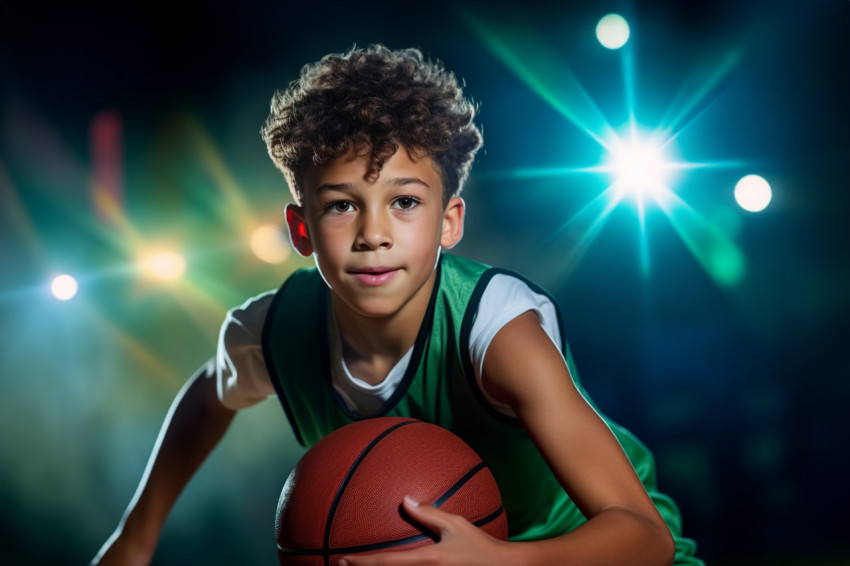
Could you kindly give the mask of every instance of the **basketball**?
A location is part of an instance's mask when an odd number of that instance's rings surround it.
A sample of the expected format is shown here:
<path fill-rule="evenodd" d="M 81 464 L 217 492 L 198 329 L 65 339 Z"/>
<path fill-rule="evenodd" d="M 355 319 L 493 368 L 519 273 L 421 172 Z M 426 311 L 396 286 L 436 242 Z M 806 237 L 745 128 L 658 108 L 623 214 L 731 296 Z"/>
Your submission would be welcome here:
<path fill-rule="evenodd" d="M 392 417 L 383 417 L 358 421 L 332 432 L 308 450 L 293 469 L 284 486 L 278 503 L 275 531 L 280 565 L 335 566 L 343 556 L 410 549 L 435 542 L 435 536 L 406 517 L 401 505 L 404 496 L 408 495 L 424 504 L 430 504 L 450 513 L 461 515 L 494 537 L 506 540 L 508 533 L 507 520 L 496 483 L 490 471 L 470 446 L 448 430 L 416 419 Z"/>

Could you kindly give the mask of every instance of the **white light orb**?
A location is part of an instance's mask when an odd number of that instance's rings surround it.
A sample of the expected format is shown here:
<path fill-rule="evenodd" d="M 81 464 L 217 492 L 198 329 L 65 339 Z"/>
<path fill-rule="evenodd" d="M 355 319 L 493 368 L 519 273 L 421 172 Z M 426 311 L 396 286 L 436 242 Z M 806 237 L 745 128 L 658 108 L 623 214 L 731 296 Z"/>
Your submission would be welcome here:
<path fill-rule="evenodd" d="M 67 274 L 63 274 L 53 278 L 51 285 L 51 291 L 57 299 L 65 301 L 74 297 L 78 290 L 78 284 L 75 278 Z"/>
<path fill-rule="evenodd" d="M 759 212 L 765 209 L 771 200 L 772 196 L 772 192 L 769 183 L 762 177 L 757 175 L 751 174 L 740 179 L 737 183 L 734 190 L 734 195 L 737 202 L 742 208 L 751 212 Z"/>
<path fill-rule="evenodd" d="M 596 36 L 601 45 L 609 49 L 614 50 L 621 48 L 628 41 L 630 34 L 629 26 L 626 20 L 618 14 L 611 13 L 600 19 L 596 27 Z"/>

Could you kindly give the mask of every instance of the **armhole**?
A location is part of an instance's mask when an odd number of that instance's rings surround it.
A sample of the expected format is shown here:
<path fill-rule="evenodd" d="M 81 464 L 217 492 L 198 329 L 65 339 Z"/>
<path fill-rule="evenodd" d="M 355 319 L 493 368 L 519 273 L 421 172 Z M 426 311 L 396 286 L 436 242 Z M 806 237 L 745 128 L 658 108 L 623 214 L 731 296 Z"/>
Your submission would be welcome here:
<path fill-rule="evenodd" d="M 261 343 L 264 359 L 270 379 L 287 418 L 299 444 L 303 446 L 306 446 L 294 415 L 285 395 L 275 363 L 273 354 L 271 348 L 271 336 L 275 323 L 279 304 L 284 292 L 295 276 L 294 274 L 286 280 L 273 298 L 268 310 L 263 327 Z"/>
<path fill-rule="evenodd" d="M 503 268 L 490 268 L 482 274 L 471 295 L 462 321 L 459 340 L 460 357 L 462 362 L 463 372 L 468 385 L 479 402 L 491 416 L 503 422 L 516 426 L 521 426 L 517 418 L 501 412 L 491 405 L 484 395 L 475 377 L 475 373 L 470 355 L 470 335 L 480 304 L 483 295 L 492 278 L 496 275 L 502 274 L 518 279 L 524 283 L 535 293 L 544 296 L 551 301 L 555 309 L 560 337 L 560 347 L 562 354 L 566 355 L 567 345 L 561 309 L 555 298 L 547 291 L 519 273 Z"/>

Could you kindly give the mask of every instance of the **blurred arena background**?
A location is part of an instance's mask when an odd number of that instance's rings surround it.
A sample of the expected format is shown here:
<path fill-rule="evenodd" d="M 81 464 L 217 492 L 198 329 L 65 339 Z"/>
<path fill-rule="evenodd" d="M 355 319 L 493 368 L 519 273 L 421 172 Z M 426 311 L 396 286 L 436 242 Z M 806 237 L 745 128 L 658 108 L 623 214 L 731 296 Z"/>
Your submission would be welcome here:
<path fill-rule="evenodd" d="M 464 194 L 470 210 L 459 254 L 521 271 L 552 291 L 565 309 L 569 336 L 583 382 L 603 410 L 642 437 L 658 458 L 660 485 L 681 505 L 685 530 L 710 565 L 845 565 L 850 563 L 850 410 L 850 264 L 848 230 L 850 154 L 850 2 L 840 0 L 754 2 L 649 0 L 584 2 L 293 2 L 71 3 L 1 0 L 0 5 L 0 551 L 5 564 L 87 563 L 112 530 L 134 491 L 168 404 L 189 374 L 212 354 L 225 310 L 278 283 L 308 261 L 290 254 L 279 229 L 289 195 L 258 134 L 274 89 L 285 87 L 307 61 L 369 43 L 418 47 L 466 80 L 466 92 L 477 101 L 486 140 Z M 231 432 L 182 495 L 166 526 L 154 564 L 274 564 L 273 516 L 281 485 L 300 453 L 276 400 L 238 415 Z M 749 191 L 767 207 L 753 212 L 735 185 L 751 174 L 764 180 Z"/>

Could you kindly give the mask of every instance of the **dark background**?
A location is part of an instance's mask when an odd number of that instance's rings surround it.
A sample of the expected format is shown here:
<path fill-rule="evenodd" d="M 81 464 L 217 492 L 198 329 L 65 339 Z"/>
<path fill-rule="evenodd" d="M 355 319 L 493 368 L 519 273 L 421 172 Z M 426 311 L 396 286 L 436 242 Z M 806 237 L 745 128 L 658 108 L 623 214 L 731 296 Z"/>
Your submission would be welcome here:
<path fill-rule="evenodd" d="M 640 436 L 656 453 L 660 484 L 682 507 L 685 534 L 698 540 L 699 554 L 712 564 L 847 564 L 850 560 L 850 491 L 847 487 L 850 385 L 848 224 L 850 1 L 797 2 L 672 1 L 475 3 L 415 2 L 189 2 L 174 3 L 0 2 L 0 551 L 6 564 L 86 563 L 109 534 L 133 493 L 167 407 L 187 376 L 214 352 L 217 329 L 227 308 L 271 287 L 308 261 L 293 256 L 278 266 L 261 263 L 247 249 L 247 234 L 261 222 L 280 222 L 289 195 L 258 134 L 273 91 L 295 78 L 302 64 L 356 45 L 418 46 L 466 80 L 466 92 L 478 103 L 486 140 L 464 194 L 469 207 L 466 235 L 457 253 L 522 271 L 552 291 L 564 307 L 571 346 L 586 387 L 603 410 Z M 239 415 L 229 435 L 185 491 L 166 525 L 154 564 L 274 564 L 273 515 L 281 485 L 300 454 L 277 403 L 272 401 Z M 594 227 L 584 214 L 568 222 L 611 182 L 602 172 L 551 171 L 595 166 L 605 152 L 580 126 L 589 99 L 616 130 L 627 122 L 630 109 L 644 128 L 673 127 L 682 160 L 704 166 L 684 170 L 671 187 L 687 206 L 684 225 L 650 204 L 642 227 L 634 206 L 625 201 Z M 104 115 L 120 123 L 118 216 L 103 213 L 92 134 Z M 176 245 L 188 259 L 187 277 L 169 286 L 142 278 L 135 263 L 147 244 Z M 755 215 L 737 207 L 731 192 L 738 179 L 752 172 L 766 177 L 775 192 L 769 208 Z M 622 13 L 632 26 L 631 42 L 621 51 L 604 50 L 594 38 L 595 23 L 608 12 Z M 45 291 L 53 274 L 75 273 L 81 289 L 73 301 L 57 302 Z M 716 242 L 731 244 L 745 268 L 729 281 L 716 269 Z M 587 94 L 584 104 L 544 89 L 517 69 L 534 69 L 543 84 L 581 84 Z M 520 61 L 512 68 L 498 53 L 497 44 L 512 46 Z"/>

